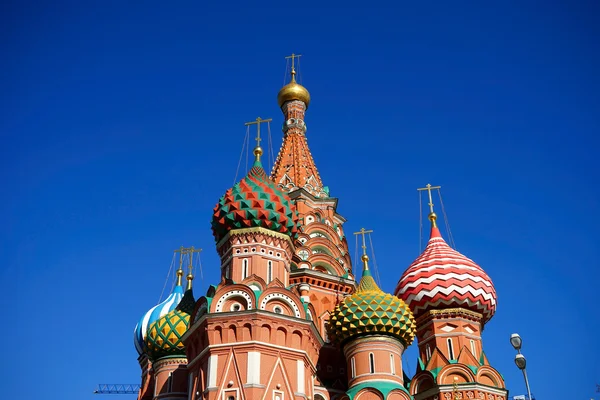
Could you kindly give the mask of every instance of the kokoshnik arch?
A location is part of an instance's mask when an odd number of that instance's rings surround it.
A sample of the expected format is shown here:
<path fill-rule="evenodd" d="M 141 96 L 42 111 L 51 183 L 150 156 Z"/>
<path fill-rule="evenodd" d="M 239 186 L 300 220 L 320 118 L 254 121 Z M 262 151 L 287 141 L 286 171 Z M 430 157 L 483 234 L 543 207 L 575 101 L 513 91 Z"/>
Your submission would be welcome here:
<path fill-rule="evenodd" d="M 213 209 L 211 226 L 220 260 L 221 280 L 198 299 L 194 299 L 191 272 L 186 276 L 187 286 L 183 288 L 183 269 L 179 268 L 173 293 L 143 315 L 135 329 L 134 340 L 142 373 L 142 385 L 137 400 L 179 399 L 228 400 L 264 399 L 273 400 L 376 400 L 383 399 L 448 400 L 461 399 L 506 400 L 508 395 L 502 376 L 490 365 L 483 348 L 480 332 L 496 311 L 496 293 L 490 278 L 481 267 L 446 244 L 438 229 L 432 201 L 430 207 L 431 235 L 425 250 L 403 273 L 393 294 L 383 293 L 371 275 L 363 237 L 361 277 L 357 282 L 349 254 L 347 238 L 343 226 L 346 221 L 337 211 L 338 201 L 323 184 L 308 146 L 305 117 L 310 101 L 309 91 L 297 82 L 295 64 L 296 55 L 292 55 L 291 80 L 278 92 L 277 101 L 284 116 L 282 145 L 270 175 L 262 167 L 260 139 L 254 151 L 254 165 L 246 176 L 224 193 Z M 411 378 L 402 370 L 402 354 L 416 337 L 419 350 L 417 373 Z"/>

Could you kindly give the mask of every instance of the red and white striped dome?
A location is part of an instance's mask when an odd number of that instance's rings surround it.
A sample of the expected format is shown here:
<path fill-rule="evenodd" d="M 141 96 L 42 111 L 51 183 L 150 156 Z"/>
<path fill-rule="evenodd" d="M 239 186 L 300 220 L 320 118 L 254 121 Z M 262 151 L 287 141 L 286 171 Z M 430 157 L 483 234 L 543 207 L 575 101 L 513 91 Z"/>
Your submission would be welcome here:
<path fill-rule="evenodd" d="M 494 314 L 496 310 L 496 293 L 492 281 L 482 268 L 466 257 L 450 247 L 443 239 L 438 228 L 433 224 L 429 241 L 423 253 L 409 266 L 400 279 L 394 293 L 408 304 L 416 318 L 426 310 L 462 307 L 483 314 L 483 323 L 487 322 Z"/>

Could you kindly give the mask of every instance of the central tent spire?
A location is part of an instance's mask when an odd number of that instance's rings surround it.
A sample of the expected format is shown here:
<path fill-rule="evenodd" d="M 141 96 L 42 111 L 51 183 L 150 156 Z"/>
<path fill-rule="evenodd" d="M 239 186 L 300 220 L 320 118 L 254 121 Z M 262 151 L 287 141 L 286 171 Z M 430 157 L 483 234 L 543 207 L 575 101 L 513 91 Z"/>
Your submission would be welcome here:
<path fill-rule="evenodd" d="M 310 95 L 307 89 L 296 81 L 296 60 L 301 56 L 294 54 L 285 58 L 292 60 L 291 67 L 291 81 L 278 92 L 278 103 L 284 115 L 283 131 L 284 135 L 284 142 L 273 167 L 271 179 L 280 187 L 288 193 L 302 188 L 316 198 L 329 198 L 328 188 L 324 187 L 307 144 L 306 133 L 305 114 L 310 102 Z"/>

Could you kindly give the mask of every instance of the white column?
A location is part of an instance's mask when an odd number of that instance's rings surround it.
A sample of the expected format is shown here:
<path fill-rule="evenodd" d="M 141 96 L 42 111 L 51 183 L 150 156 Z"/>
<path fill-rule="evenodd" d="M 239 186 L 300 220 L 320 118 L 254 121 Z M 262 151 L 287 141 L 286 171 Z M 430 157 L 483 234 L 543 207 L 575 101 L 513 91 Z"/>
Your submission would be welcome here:
<path fill-rule="evenodd" d="M 217 385 L 217 379 L 218 373 L 217 369 L 218 365 L 218 355 L 209 355 L 207 378 L 208 383 L 207 387 L 209 388 L 216 387 Z"/>
<path fill-rule="evenodd" d="M 256 351 L 248 351 L 247 375 L 247 384 L 260 384 L 260 368 L 261 366 L 260 361 L 261 357 L 261 353 Z"/>
<path fill-rule="evenodd" d="M 304 361 L 302 360 L 297 360 L 297 392 L 301 394 L 305 394 L 305 370 Z"/>

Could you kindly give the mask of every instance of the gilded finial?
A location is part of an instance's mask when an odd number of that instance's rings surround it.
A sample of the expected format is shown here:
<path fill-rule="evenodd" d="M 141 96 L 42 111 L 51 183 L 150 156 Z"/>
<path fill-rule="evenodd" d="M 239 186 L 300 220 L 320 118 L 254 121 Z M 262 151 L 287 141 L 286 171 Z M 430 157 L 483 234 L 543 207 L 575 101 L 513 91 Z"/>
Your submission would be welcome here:
<path fill-rule="evenodd" d="M 184 273 L 183 270 L 182 265 L 183 267 L 183 259 L 180 255 L 180 261 L 178 270 L 176 271 L 177 281 L 177 286 L 182 286 L 182 278 Z M 182 245 L 181 248 L 177 250 L 175 250 L 175 253 L 180 252 L 178 253 L 183 253 L 184 249 L 184 248 Z"/>
<path fill-rule="evenodd" d="M 188 254 L 188 273 L 186 277 L 187 283 L 187 290 L 192 289 L 192 281 L 194 278 L 192 271 L 193 269 L 193 257 L 194 253 L 198 253 L 202 251 L 202 249 L 198 249 L 193 246 L 188 248 L 182 246 L 173 252 L 180 253 L 179 258 L 179 267 L 176 273 L 177 275 L 177 285 L 181 287 L 184 273 L 183 268 L 184 256 Z"/>
<path fill-rule="evenodd" d="M 272 119 L 263 119 L 259 117 L 254 121 L 245 123 L 245 126 L 256 125 L 257 125 L 257 135 L 255 141 L 256 139 L 257 144 L 255 148 L 254 149 L 253 153 L 255 156 L 255 162 L 260 163 L 260 158 L 263 153 L 263 149 L 260 146 L 261 139 L 260 135 L 260 131 L 261 123 L 268 123 L 272 121 Z"/>
<path fill-rule="evenodd" d="M 358 232 L 353 233 L 356 235 L 362 235 L 362 242 L 363 256 L 362 254 L 361 259 L 363 262 L 363 272 L 365 271 L 369 271 L 368 263 L 369 259 L 368 255 L 366 253 L 366 246 L 365 235 L 374 231 L 372 230 L 366 230 L 363 228 Z"/>
<path fill-rule="evenodd" d="M 430 212 L 428 216 L 428 218 L 431 222 L 433 227 L 437 227 L 436 220 L 437 220 L 437 216 L 434 211 L 434 205 L 433 203 L 431 191 L 435 189 L 439 189 L 442 187 L 440 186 L 432 186 L 431 184 L 427 184 L 425 188 L 419 188 L 416 190 L 420 191 L 427 190 L 428 192 L 429 202 L 428 204 L 430 208 Z"/>
<path fill-rule="evenodd" d="M 184 274 L 182 269 L 178 269 L 176 272 L 177 278 L 177 286 L 182 286 L 182 280 L 183 274 Z"/>
<path fill-rule="evenodd" d="M 296 78 L 295 61 L 296 58 L 300 59 L 301 55 L 297 55 L 293 53 L 289 56 L 285 57 L 286 59 L 290 59 L 292 60 L 291 71 L 291 82 L 294 83 L 296 82 Z"/>

